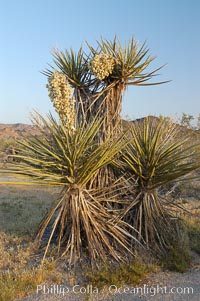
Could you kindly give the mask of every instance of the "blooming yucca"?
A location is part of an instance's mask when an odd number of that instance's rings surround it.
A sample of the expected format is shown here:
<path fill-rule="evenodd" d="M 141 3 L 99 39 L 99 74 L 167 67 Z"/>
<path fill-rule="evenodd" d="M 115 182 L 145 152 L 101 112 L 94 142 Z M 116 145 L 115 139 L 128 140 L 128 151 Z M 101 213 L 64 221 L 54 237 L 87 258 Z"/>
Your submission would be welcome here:
<path fill-rule="evenodd" d="M 96 54 L 90 63 L 90 68 L 94 75 L 100 80 L 102 80 L 109 76 L 112 72 L 114 68 L 116 62 L 115 58 L 112 55 L 108 54 L 103 53 L 99 54 Z"/>
<path fill-rule="evenodd" d="M 73 90 L 69 84 L 64 74 L 54 71 L 53 75 L 48 79 L 49 85 L 48 83 L 47 87 L 49 91 L 49 96 L 54 106 L 56 111 L 61 119 L 65 121 L 68 128 L 72 128 L 74 127 L 75 119 L 75 109 L 74 105 L 75 101 L 72 95 Z"/>
<path fill-rule="evenodd" d="M 87 43 L 89 49 L 89 53 L 83 51 L 82 46 L 76 54 L 73 49 L 62 51 L 56 50 L 53 54 L 55 64 L 59 72 L 65 75 L 70 84 L 74 89 L 74 96 L 76 100 L 76 118 L 79 123 L 84 117 L 84 111 L 88 114 L 87 119 L 90 120 L 96 115 L 96 111 L 102 112 L 101 115 L 107 116 L 104 120 L 105 124 L 101 127 L 104 129 L 100 135 L 104 137 L 114 128 L 121 127 L 120 121 L 121 119 L 120 115 L 122 106 L 123 93 L 125 92 L 127 86 L 132 85 L 144 85 L 144 86 L 160 84 L 165 82 L 149 82 L 156 74 L 161 67 L 147 71 L 155 57 L 148 54 L 149 50 L 144 42 L 140 48 L 133 36 L 129 43 L 123 46 L 115 35 L 114 40 L 110 41 L 101 38 L 97 43 L 97 49 Z M 56 69 L 52 66 L 52 70 L 46 69 L 44 74 L 51 78 Z"/>

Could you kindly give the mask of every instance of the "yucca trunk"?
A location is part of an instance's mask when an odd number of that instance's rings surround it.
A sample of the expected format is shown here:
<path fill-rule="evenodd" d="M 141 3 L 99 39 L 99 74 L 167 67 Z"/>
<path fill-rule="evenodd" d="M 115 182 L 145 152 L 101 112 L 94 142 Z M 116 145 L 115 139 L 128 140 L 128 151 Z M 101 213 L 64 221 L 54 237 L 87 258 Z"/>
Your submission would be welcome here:
<path fill-rule="evenodd" d="M 99 107 L 100 108 L 102 116 L 105 116 L 104 122 L 101 129 L 100 133 L 99 142 L 100 143 L 106 140 L 107 136 L 113 134 L 111 135 L 115 136 L 119 135 L 122 131 L 122 123 L 120 114 L 121 114 L 122 105 L 122 101 L 123 87 L 120 85 L 116 85 L 104 93 L 97 104 L 97 110 Z M 116 180 L 118 176 L 116 176 L 112 166 L 107 166 L 100 170 L 98 176 L 104 186 L 108 186 L 112 184 Z M 96 110 L 96 109 L 94 109 L 94 114 Z"/>
<path fill-rule="evenodd" d="M 121 115 L 122 105 L 122 99 L 123 89 L 120 84 L 100 94 L 93 95 L 89 93 L 91 92 L 81 89 L 75 89 L 76 109 L 77 122 L 80 124 L 84 121 L 86 121 L 86 124 L 91 124 L 94 120 L 103 118 L 103 122 L 96 137 L 96 141 L 100 144 L 106 140 L 108 136 L 111 137 L 116 135 L 120 133 L 122 129 Z"/>
<path fill-rule="evenodd" d="M 100 142 L 105 140 L 107 136 L 111 133 L 113 135 L 117 134 L 121 131 L 122 127 L 121 116 L 120 116 L 122 108 L 122 100 L 123 88 L 119 85 L 117 85 L 106 91 L 96 100 L 92 106 L 92 113 L 95 117 L 96 112 L 100 112 L 100 115 L 105 117 L 104 122 L 102 126 L 99 139 L 100 139 Z"/>
<path fill-rule="evenodd" d="M 123 226 L 123 222 L 114 218 L 114 215 L 110 214 L 106 208 L 92 195 L 90 191 L 76 185 L 72 185 L 69 189 L 66 190 L 53 208 L 44 218 L 40 225 L 41 226 L 35 240 L 40 242 L 49 224 L 52 224 L 44 254 L 44 259 L 46 256 L 53 237 L 56 241 L 57 249 L 59 256 L 67 256 L 69 264 L 74 264 L 82 258 L 90 258 L 92 264 L 95 264 L 100 259 L 106 262 L 108 257 L 111 256 L 115 261 L 120 261 L 123 253 L 124 256 L 127 252 L 131 253 L 130 246 L 128 242 L 126 230 L 121 230 L 120 226 Z"/>
<path fill-rule="evenodd" d="M 93 121 L 93 117 L 91 113 L 91 110 L 92 98 L 90 94 L 90 90 L 86 91 L 86 89 L 75 88 L 74 93 L 75 98 L 76 102 L 75 101 L 76 107 L 76 115 L 77 121 L 80 125 L 84 120 L 88 123 L 87 124 L 92 122 Z"/>
<path fill-rule="evenodd" d="M 85 118 L 88 124 L 89 123 L 93 122 L 96 116 L 99 115 L 99 118 L 104 118 L 104 121 L 99 132 L 98 138 L 100 143 L 105 140 L 107 136 L 111 134 L 118 133 L 121 129 L 121 116 L 120 116 L 122 108 L 122 95 L 124 91 L 124 87 L 120 84 L 119 84 L 107 89 L 103 93 L 99 93 L 93 94 L 88 90 L 77 88 L 75 90 L 76 108 L 77 116 L 77 120 L 80 124 Z"/>
<path fill-rule="evenodd" d="M 166 210 L 165 204 L 165 200 L 160 197 L 156 191 L 144 191 L 137 194 L 136 195 L 134 200 L 131 204 L 126 210 L 127 215 L 125 217 L 125 221 L 135 228 L 138 232 L 138 237 L 137 237 L 140 242 L 144 242 L 147 248 L 150 248 L 155 251 L 165 251 L 168 246 L 170 245 L 171 239 L 175 234 L 175 230 L 174 225 L 172 222 L 172 216 L 169 211 Z"/>

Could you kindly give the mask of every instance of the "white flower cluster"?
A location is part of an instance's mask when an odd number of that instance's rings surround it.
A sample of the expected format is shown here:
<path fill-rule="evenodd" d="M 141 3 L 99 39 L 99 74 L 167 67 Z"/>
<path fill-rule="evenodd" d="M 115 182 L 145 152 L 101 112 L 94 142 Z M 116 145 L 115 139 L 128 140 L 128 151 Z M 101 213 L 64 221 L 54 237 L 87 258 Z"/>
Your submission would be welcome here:
<path fill-rule="evenodd" d="M 73 89 L 72 89 L 67 80 L 64 74 L 57 72 L 59 71 L 54 71 L 53 75 L 48 79 L 48 83 L 47 87 L 49 91 L 49 96 L 52 102 L 57 113 L 59 114 L 60 118 L 66 122 L 67 127 L 72 128 L 74 127 L 75 119 L 75 100 L 72 96 Z"/>
<path fill-rule="evenodd" d="M 102 53 L 100 54 L 96 54 L 92 60 L 91 61 L 89 67 L 92 72 L 95 76 L 97 78 L 100 80 L 102 80 L 109 76 L 112 72 L 114 68 L 116 62 L 115 58 L 112 55 L 108 54 Z"/>

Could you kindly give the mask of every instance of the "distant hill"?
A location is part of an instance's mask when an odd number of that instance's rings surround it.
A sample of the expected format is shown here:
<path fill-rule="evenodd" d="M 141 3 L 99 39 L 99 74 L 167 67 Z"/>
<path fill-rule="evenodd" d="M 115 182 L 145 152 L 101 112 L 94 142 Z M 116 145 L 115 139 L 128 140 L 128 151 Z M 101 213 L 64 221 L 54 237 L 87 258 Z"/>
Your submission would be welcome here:
<path fill-rule="evenodd" d="M 36 126 L 32 125 L 24 124 L 20 123 L 12 124 L 4 124 L 0 123 L 0 139 L 18 139 L 22 137 L 27 137 L 31 135 L 38 135 L 38 130 Z"/>
<path fill-rule="evenodd" d="M 8 156 L 13 153 L 13 150 L 15 150 L 16 142 L 17 140 L 28 137 L 32 136 L 36 136 L 39 135 L 39 131 L 37 127 L 38 126 L 20 123 L 12 124 L 4 124 L 0 123 L 0 167 L 2 162 L 4 162 L 3 165 L 4 167 L 4 163 L 8 161 Z M 200 141 L 200 130 L 196 131 L 177 124 L 177 126 L 180 130 L 179 135 L 189 135 L 194 138 L 195 141 Z M 122 122 L 124 129 L 130 129 L 131 125 L 135 122 L 143 122 L 145 117 L 143 118 L 137 119 L 132 121 L 128 121 L 124 120 Z M 149 116 L 147 117 L 156 121 L 159 121 L 159 118 L 154 116 Z"/>
<path fill-rule="evenodd" d="M 12 124 L 6 124 L 0 123 L 0 141 L 5 140 L 16 140 L 24 137 L 33 136 L 37 136 L 39 133 L 37 126 L 20 123 Z M 189 129 L 183 126 L 181 126 L 177 124 L 183 134 L 199 134 L 200 132 L 200 131 L 195 131 L 191 129 Z M 129 121 L 123 120 L 123 127 L 126 128 L 130 128 L 130 125 L 135 122 L 141 122 L 143 121 L 145 117 L 143 118 L 138 119 L 131 121 Z M 159 118 L 154 116 L 148 116 L 148 118 L 157 120 L 158 122 Z M 1 144 L 0 147 L 1 149 Z"/>
<path fill-rule="evenodd" d="M 20 123 L 12 124 L 4 124 L 0 123 L 0 163 L 4 162 L 8 162 L 8 156 L 13 153 L 14 148 L 15 150 L 16 141 L 20 139 L 32 136 L 36 136 L 40 133 L 39 132 L 36 126 L 32 125 L 24 124 Z"/>
<path fill-rule="evenodd" d="M 200 136 L 200 130 L 195 129 L 193 128 L 189 128 L 185 126 L 181 125 L 177 123 L 174 123 L 174 124 L 179 131 L 179 133 L 177 137 L 184 136 L 191 136 L 191 138 L 198 139 L 199 142 Z M 143 118 L 139 118 L 132 121 L 129 121 L 123 120 L 123 126 L 125 129 L 129 129 L 131 124 L 136 123 L 134 122 L 140 123 L 144 122 L 144 121 L 147 117 L 141 117 Z M 152 121 L 152 120 L 155 121 L 155 125 L 158 121 L 159 123 L 160 118 L 155 116 L 151 116 L 151 115 L 147 118 Z"/>
<path fill-rule="evenodd" d="M 36 136 L 40 133 L 39 132 L 37 128 L 37 126 L 20 123 L 12 124 L 6 124 L 0 123 L 0 140 L 5 139 L 19 139 L 23 137 L 27 137 L 31 135 Z M 131 124 L 137 121 L 137 122 L 141 122 L 143 121 L 145 117 L 130 121 L 123 120 L 123 125 L 125 128 L 129 128 Z M 196 134 L 200 132 L 200 131 L 196 131 L 187 128 L 183 126 L 181 126 L 177 124 L 178 128 L 179 126 L 181 130 L 183 133 L 194 133 L 195 132 Z M 159 118 L 154 116 L 148 116 L 148 118 L 153 119 L 157 121 L 159 120 Z"/>

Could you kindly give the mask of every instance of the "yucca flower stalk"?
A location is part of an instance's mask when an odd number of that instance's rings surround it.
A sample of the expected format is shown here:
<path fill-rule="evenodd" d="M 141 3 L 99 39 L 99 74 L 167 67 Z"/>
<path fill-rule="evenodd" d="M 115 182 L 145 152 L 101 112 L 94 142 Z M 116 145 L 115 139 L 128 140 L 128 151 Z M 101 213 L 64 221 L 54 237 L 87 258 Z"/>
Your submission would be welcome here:
<path fill-rule="evenodd" d="M 101 189 L 90 189 L 91 180 L 95 179 L 96 173 L 106 165 L 111 163 L 114 157 L 125 147 L 126 143 L 125 139 L 121 136 L 117 138 L 109 137 L 100 145 L 97 143 L 95 138 L 103 121 L 97 115 L 91 124 L 81 123 L 73 132 L 69 131 L 61 119 L 58 123 L 50 114 L 47 119 L 38 114 L 33 118 L 41 132 L 40 136 L 28 139 L 19 143 L 18 154 L 13 157 L 21 162 L 14 162 L 7 172 L 23 179 L 13 184 L 44 185 L 59 186 L 62 190 L 59 198 L 53 204 L 41 223 L 36 238 L 36 242 L 40 242 L 48 226 L 51 230 L 45 247 L 43 260 L 46 256 L 53 238 L 55 240 L 58 256 L 67 256 L 70 265 L 80 260 L 85 256 L 90 259 L 93 264 L 97 263 L 100 259 L 105 261 L 111 258 L 118 261 L 122 261 L 127 257 L 127 253 L 133 254 L 130 242 L 133 238 L 127 228 L 129 224 L 119 219 L 119 212 L 116 213 L 109 204 L 118 202 L 118 194 L 122 193 L 123 186 L 119 192 L 119 187 L 115 182 L 112 187 Z M 113 198 L 108 197 L 110 189 L 112 192 Z"/>
<path fill-rule="evenodd" d="M 166 197 L 162 193 L 162 189 L 181 180 L 187 180 L 191 177 L 191 173 L 200 167 L 199 159 L 200 155 L 199 150 L 199 145 L 195 145 L 193 141 L 188 137 L 184 137 L 179 134 L 180 129 L 178 125 L 168 120 L 159 120 L 147 117 L 143 120 L 138 122 L 134 122 L 130 131 L 130 136 L 127 138 L 131 141 L 122 153 L 122 163 L 121 168 L 126 170 L 130 185 L 134 186 L 134 196 L 123 214 L 124 220 L 138 230 L 138 239 L 144 239 L 146 245 L 158 251 L 165 251 L 169 246 L 171 240 L 177 238 L 177 224 L 174 220 L 174 208 L 178 207 L 175 201 Z"/>
<path fill-rule="evenodd" d="M 73 129 L 75 126 L 75 112 L 75 100 L 72 96 L 73 90 L 71 86 L 69 84 L 64 74 L 54 71 L 53 75 L 52 76 L 48 78 L 48 83 L 47 87 L 49 91 L 49 96 L 53 104 L 55 109 L 58 114 L 60 119 L 64 122 L 69 131 Z"/>

